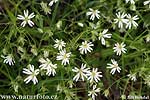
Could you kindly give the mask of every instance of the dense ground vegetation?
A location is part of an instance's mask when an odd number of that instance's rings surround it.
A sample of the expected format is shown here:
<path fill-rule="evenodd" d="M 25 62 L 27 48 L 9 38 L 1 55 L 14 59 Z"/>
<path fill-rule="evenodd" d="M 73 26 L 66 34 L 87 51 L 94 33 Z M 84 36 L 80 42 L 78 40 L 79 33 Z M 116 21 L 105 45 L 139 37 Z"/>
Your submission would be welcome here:
<path fill-rule="evenodd" d="M 56 95 L 58 100 L 115 100 L 126 99 L 130 96 L 149 96 L 150 92 L 150 22 L 150 0 L 0 0 L 0 94 L 5 95 L 10 94 L 18 96 L 19 95 L 32 95 L 37 94 L 53 96 L 51 95 Z"/>

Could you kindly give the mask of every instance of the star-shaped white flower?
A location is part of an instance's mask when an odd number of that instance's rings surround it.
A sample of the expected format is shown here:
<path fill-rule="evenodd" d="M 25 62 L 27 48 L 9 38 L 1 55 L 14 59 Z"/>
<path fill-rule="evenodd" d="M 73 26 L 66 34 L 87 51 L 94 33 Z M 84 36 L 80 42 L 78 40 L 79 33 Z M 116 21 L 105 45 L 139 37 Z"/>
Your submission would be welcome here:
<path fill-rule="evenodd" d="M 117 43 L 116 42 L 114 49 L 113 47 L 114 51 L 115 52 L 117 53 L 115 54 L 120 56 L 122 52 L 123 53 L 126 53 L 127 49 L 125 48 L 126 44 L 122 43 L 121 44 Z"/>
<path fill-rule="evenodd" d="M 126 24 L 126 28 L 127 28 L 131 29 L 132 25 L 136 28 L 138 25 L 136 21 L 136 20 L 140 19 L 138 17 L 138 15 L 137 15 L 133 17 L 132 18 L 130 14 L 127 14 L 128 22 Z"/>
<path fill-rule="evenodd" d="M 72 69 L 73 72 L 77 73 L 73 79 L 74 80 L 77 82 L 79 79 L 80 77 L 82 80 L 82 81 L 86 80 L 84 79 L 88 77 L 87 76 L 86 74 L 89 72 L 89 68 L 86 68 L 86 64 L 82 64 L 81 67 L 81 68 L 74 67 L 76 68 Z"/>
<path fill-rule="evenodd" d="M 49 51 L 48 50 L 44 50 L 44 54 L 43 54 L 46 59 L 49 55 Z"/>
<path fill-rule="evenodd" d="M 51 0 L 49 4 L 49 6 L 53 6 L 54 3 L 58 2 L 58 0 Z"/>
<path fill-rule="evenodd" d="M 94 30 L 98 29 L 98 28 L 100 25 L 99 21 L 95 24 L 91 22 L 89 22 L 89 26 Z"/>
<path fill-rule="evenodd" d="M 39 4 L 41 5 L 41 9 L 45 12 L 46 16 L 48 14 L 51 14 L 51 10 L 49 6 L 48 7 L 47 3 L 44 3 L 43 1 Z"/>
<path fill-rule="evenodd" d="M 145 5 L 149 5 L 149 9 L 150 7 L 150 0 L 147 0 L 146 2 L 145 0 L 143 4 Z"/>
<path fill-rule="evenodd" d="M 77 25 L 81 27 L 84 27 L 84 24 L 80 22 L 78 22 Z"/>
<path fill-rule="evenodd" d="M 39 61 L 41 64 L 39 67 L 42 69 L 43 69 L 47 70 L 46 75 L 50 76 L 52 74 L 54 77 L 56 73 L 56 71 L 55 69 L 57 68 L 57 64 L 52 64 L 52 63 L 48 58 L 44 59 L 45 58 L 40 58 Z"/>
<path fill-rule="evenodd" d="M 121 68 L 119 67 L 117 61 L 116 61 L 113 59 L 111 59 L 112 64 L 107 63 L 109 64 L 106 65 L 110 66 L 106 68 L 111 68 L 110 74 L 111 72 L 112 76 L 116 71 L 116 70 L 120 73 Z"/>
<path fill-rule="evenodd" d="M 91 16 L 90 19 L 90 20 L 94 20 L 96 16 L 97 20 L 98 19 L 100 18 L 100 14 L 99 16 L 100 11 L 96 10 L 94 10 L 91 8 L 88 9 L 91 10 L 86 13 L 87 16 Z"/>
<path fill-rule="evenodd" d="M 131 4 L 135 4 L 135 1 L 133 0 L 125 0 L 127 4 L 129 1 Z"/>
<path fill-rule="evenodd" d="M 79 50 L 81 54 L 85 54 L 83 53 L 87 54 L 87 52 L 90 52 L 94 49 L 90 48 L 95 45 L 91 43 L 93 42 L 89 42 L 85 41 L 81 43 L 83 44 L 80 46 L 79 45 Z"/>
<path fill-rule="evenodd" d="M 8 64 L 11 66 L 12 65 L 14 65 L 15 61 L 12 54 L 9 54 L 6 56 L 1 55 L 2 59 L 3 57 L 4 59 L 3 63 Z"/>
<path fill-rule="evenodd" d="M 101 79 L 99 78 L 102 77 L 101 73 L 103 72 L 98 72 L 98 68 L 93 68 L 92 71 L 87 72 L 88 80 L 90 80 L 90 83 L 97 82 Z"/>
<path fill-rule="evenodd" d="M 130 74 L 126 75 L 133 81 L 136 81 L 137 79 L 136 78 L 136 74 L 134 73 L 135 74 Z"/>
<path fill-rule="evenodd" d="M 24 10 L 24 16 L 20 15 L 18 15 L 17 19 L 22 20 L 24 21 L 21 23 L 22 28 L 23 26 L 24 28 L 27 23 L 28 23 L 30 27 L 31 25 L 31 27 L 35 24 L 30 20 L 35 16 L 34 13 L 31 13 L 29 16 L 29 11 L 28 10 Z"/>
<path fill-rule="evenodd" d="M 147 43 L 150 42 L 150 32 L 146 37 L 146 41 Z"/>
<path fill-rule="evenodd" d="M 29 64 L 28 66 L 29 68 L 28 69 L 24 68 L 23 69 L 23 73 L 29 75 L 24 81 L 26 84 L 28 83 L 32 80 L 34 84 L 38 83 L 38 81 L 36 77 L 39 73 L 39 69 L 34 70 L 36 69 L 34 69 L 34 65 Z"/>
<path fill-rule="evenodd" d="M 55 41 L 54 48 L 58 48 L 58 50 L 62 50 L 63 48 L 64 46 L 65 48 L 66 43 L 64 41 L 56 39 Z"/>
<path fill-rule="evenodd" d="M 126 19 L 125 20 L 126 14 L 124 13 L 121 14 L 121 12 L 117 12 L 119 13 L 116 13 L 117 18 L 113 20 L 116 21 L 113 23 L 118 23 L 118 28 L 122 28 L 121 29 L 123 28 L 123 24 L 125 24 L 129 21 Z"/>
<path fill-rule="evenodd" d="M 95 97 L 98 95 L 96 94 L 100 92 L 100 88 L 95 87 L 98 85 L 93 85 L 93 89 L 90 91 L 88 91 L 88 96 L 91 96 L 92 98 L 92 100 L 95 100 Z"/>
<path fill-rule="evenodd" d="M 98 35 L 98 39 L 101 40 L 102 45 L 105 45 L 105 38 L 111 38 L 112 34 L 106 34 L 108 31 L 108 29 L 104 29 L 102 33 L 101 31 Z"/>
<path fill-rule="evenodd" d="M 64 65 L 69 64 L 69 60 L 71 55 L 71 52 L 67 53 L 66 50 L 66 49 L 62 50 L 58 53 L 58 54 L 56 58 L 56 60 L 62 60 L 62 65 Z"/>

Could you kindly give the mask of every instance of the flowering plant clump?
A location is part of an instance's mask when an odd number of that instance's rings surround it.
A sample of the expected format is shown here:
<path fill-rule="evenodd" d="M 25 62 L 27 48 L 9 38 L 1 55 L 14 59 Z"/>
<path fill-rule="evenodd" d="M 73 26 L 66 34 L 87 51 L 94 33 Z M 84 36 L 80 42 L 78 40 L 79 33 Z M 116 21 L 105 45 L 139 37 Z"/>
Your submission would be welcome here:
<path fill-rule="evenodd" d="M 142 96 L 149 100 L 150 88 L 150 16 L 150 0 L 0 0 L 0 79 L 0 94 L 8 95 L 35 95 L 39 94 L 51 96 L 54 96 L 56 100 L 117 100 L 130 99 L 129 96 Z"/>

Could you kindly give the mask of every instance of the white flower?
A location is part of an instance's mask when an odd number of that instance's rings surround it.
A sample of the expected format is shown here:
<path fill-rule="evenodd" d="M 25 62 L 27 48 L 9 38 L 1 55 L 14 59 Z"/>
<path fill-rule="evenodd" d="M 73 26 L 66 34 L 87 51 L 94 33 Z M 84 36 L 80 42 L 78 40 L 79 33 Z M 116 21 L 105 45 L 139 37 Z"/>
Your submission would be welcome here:
<path fill-rule="evenodd" d="M 97 20 L 98 19 L 100 18 L 100 14 L 99 16 L 100 11 L 96 10 L 94 10 L 91 8 L 89 8 L 90 11 L 85 14 L 88 16 L 90 16 L 91 14 L 90 20 L 94 20 L 96 16 Z"/>
<path fill-rule="evenodd" d="M 18 93 L 18 90 L 19 86 L 17 82 L 16 81 L 13 85 L 12 83 L 14 90 L 14 91 Z"/>
<path fill-rule="evenodd" d="M 135 4 L 135 1 L 133 0 L 126 0 L 126 3 L 130 2 L 131 4 Z"/>
<path fill-rule="evenodd" d="M 99 22 L 96 23 L 96 24 L 89 22 L 89 26 L 93 29 L 97 29 L 99 25 Z"/>
<path fill-rule="evenodd" d="M 90 52 L 94 49 L 90 48 L 95 45 L 91 43 L 93 42 L 89 42 L 85 41 L 81 43 L 83 44 L 80 46 L 79 45 L 79 50 L 81 54 L 85 54 L 83 53 L 87 54 L 87 51 Z"/>
<path fill-rule="evenodd" d="M 58 48 L 58 50 L 62 50 L 63 48 L 64 46 L 65 48 L 66 43 L 64 41 L 56 39 L 55 41 L 54 48 Z"/>
<path fill-rule="evenodd" d="M 69 88 L 73 88 L 74 82 L 71 80 L 70 79 L 67 83 L 69 86 Z"/>
<path fill-rule="evenodd" d="M 127 14 L 128 22 L 126 24 L 126 28 L 130 27 L 129 28 L 130 30 L 132 26 L 132 24 L 135 28 L 139 25 L 134 21 L 139 19 L 138 16 L 139 15 L 137 15 L 133 17 L 132 18 L 130 14 Z"/>
<path fill-rule="evenodd" d="M 57 68 L 57 64 L 52 64 L 52 63 L 48 58 L 44 59 L 45 58 L 40 58 L 39 61 L 41 64 L 39 67 L 42 69 L 46 69 L 47 70 L 46 75 L 50 76 L 52 74 L 54 77 L 56 73 L 55 69 Z"/>
<path fill-rule="evenodd" d="M 132 80 L 134 81 L 138 80 L 136 78 L 136 74 L 130 74 L 126 75 Z"/>
<path fill-rule="evenodd" d="M 76 67 L 73 69 L 72 70 L 72 71 L 77 73 L 73 79 L 73 80 L 78 81 L 80 77 L 81 78 L 83 82 L 85 77 L 86 79 L 87 77 L 86 73 L 90 72 L 89 71 L 89 68 L 86 68 L 86 64 L 82 64 L 80 69 Z"/>
<path fill-rule="evenodd" d="M 69 60 L 71 55 L 71 52 L 67 53 L 66 52 L 65 48 L 64 50 L 61 50 L 58 54 L 56 58 L 56 60 L 62 60 L 62 65 L 64 65 L 69 64 Z"/>
<path fill-rule="evenodd" d="M 79 25 L 77 26 L 83 27 L 84 25 L 84 24 L 80 22 L 76 23 Z"/>
<path fill-rule="evenodd" d="M 146 37 L 146 41 L 147 43 L 150 42 L 150 35 L 149 33 Z"/>
<path fill-rule="evenodd" d="M 113 59 L 111 59 L 112 64 L 107 64 L 109 67 L 106 68 L 111 68 L 111 72 L 109 72 L 113 75 L 116 71 L 116 70 L 120 73 L 121 68 L 119 67 L 117 61 L 116 61 Z"/>
<path fill-rule="evenodd" d="M 150 87 L 150 75 L 149 74 L 145 76 L 147 77 L 144 78 L 145 83 L 144 81 L 144 84 L 148 84 L 146 85 Z"/>
<path fill-rule="evenodd" d="M 44 56 L 46 59 L 49 55 L 49 51 L 48 50 L 44 50 Z"/>
<path fill-rule="evenodd" d="M 144 5 L 149 5 L 149 9 L 150 7 L 150 0 L 148 0 L 144 2 Z"/>
<path fill-rule="evenodd" d="M 116 21 L 113 23 L 118 23 L 118 27 L 122 29 L 123 27 L 124 22 L 125 24 L 129 21 L 126 19 L 125 20 L 126 14 L 124 13 L 121 14 L 121 12 L 117 12 L 119 13 L 116 13 L 117 18 L 113 20 Z"/>
<path fill-rule="evenodd" d="M 23 26 L 24 28 L 27 23 L 28 23 L 30 27 L 31 25 L 31 27 L 35 24 L 30 20 L 35 16 L 34 13 L 31 13 L 29 16 L 29 11 L 28 10 L 24 10 L 24 16 L 20 15 L 18 15 L 17 19 L 22 20 L 24 21 L 21 23 L 22 28 Z"/>
<path fill-rule="evenodd" d="M 96 85 L 93 85 L 93 90 L 89 91 L 88 92 L 88 96 L 91 96 L 92 98 L 92 100 L 95 100 L 95 95 L 96 97 L 98 92 L 99 93 L 100 92 L 100 88 L 97 88 Z"/>
<path fill-rule="evenodd" d="M 126 53 L 127 49 L 125 48 L 126 44 L 122 43 L 121 44 L 117 43 L 116 42 L 114 49 L 113 47 L 114 51 L 115 52 L 117 53 L 115 54 L 120 56 L 122 52 L 125 53 Z"/>
<path fill-rule="evenodd" d="M 49 4 L 49 6 L 53 6 L 54 3 L 58 2 L 58 0 L 51 0 Z"/>
<path fill-rule="evenodd" d="M 60 19 L 56 24 L 57 29 L 60 30 L 62 26 L 62 21 Z"/>
<path fill-rule="evenodd" d="M 146 37 L 146 41 L 147 43 L 150 42 L 150 36 L 148 37 Z"/>
<path fill-rule="evenodd" d="M 99 74 L 103 73 L 102 72 L 98 72 L 98 68 L 93 68 L 91 73 L 90 70 L 88 73 L 87 71 L 88 81 L 89 79 L 91 83 L 95 81 L 96 82 L 97 82 L 101 79 L 99 78 L 103 76 Z"/>
<path fill-rule="evenodd" d="M 108 29 L 104 29 L 102 33 L 101 31 L 98 35 L 99 36 L 98 39 L 101 40 L 102 45 L 105 45 L 105 38 L 111 38 L 112 34 L 106 34 L 108 31 Z"/>
<path fill-rule="evenodd" d="M 12 65 L 14 65 L 15 61 L 13 58 L 13 55 L 11 54 L 9 54 L 6 56 L 1 55 L 2 59 L 3 57 L 4 59 L 3 63 L 8 64 L 11 66 Z"/>
<path fill-rule="evenodd" d="M 30 82 L 32 80 L 34 84 L 38 83 L 38 81 L 36 77 L 39 73 L 39 69 L 34 70 L 34 65 L 30 65 L 29 63 L 28 67 L 30 67 L 28 69 L 24 68 L 23 69 L 23 73 L 29 75 L 24 81 L 26 84 Z"/>
<path fill-rule="evenodd" d="M 44 3 L 43 0 L 40 4 L 42 9 L 45 13 L 47 16 L 47 14 L 51 14 L 51 10 L 47 5 L 47 3 Z"/>

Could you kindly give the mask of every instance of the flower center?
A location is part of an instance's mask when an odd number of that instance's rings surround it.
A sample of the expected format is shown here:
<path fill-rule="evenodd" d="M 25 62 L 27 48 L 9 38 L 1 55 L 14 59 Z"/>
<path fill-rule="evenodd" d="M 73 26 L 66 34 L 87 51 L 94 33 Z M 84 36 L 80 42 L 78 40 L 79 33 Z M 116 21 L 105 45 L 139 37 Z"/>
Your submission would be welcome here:
<path fill-rule="evenodd" d="M 131 18 L 129 18 L 129 21 L 132 22 L 134 20 Z"/>
<path fill-rule="evenodd" d="M 8 57 L 7 55 L 7 59 L 10 63 L 12 60 L 12 58 L 10 54 Z"/>
<path fill-rule="evenodd" d="M 95 90 L 93 90 L 92 89 L 91 94 L 95 94 Z"/>
<path fill-rule="evenodd" d="M 59 40 L 58 45 L 61 45 L 61 42 Z"/>
<path fill-rule="evenodd" d="M 103 35 L 102 33 L 99 33 L 99 36 L 100 38 L 104 36 Z"/>
<path fill-rule="evenodd" d="M 116 64 L 114 64 L 114 67 L 117 68 L 119 66 Z"/>
<path fill-rule="evenodd" d="M 92 72 L 92 76 L 95 76 L 97 74 L 94 72 Z"/>
<path fill-rule="evenodd" d="M 96 10 L 95 11 L 94 9 L 93 14 L 96 15 Z"/>
<path fill-rule="evenodd" d="M 47 61 L 47 63 L 46 67 L 50 66 L 51 65 L 51 61 Z"/>
<path fill-rule="evenodd" d="M 122 49 L 122 46 L 120 45 L 117 47 L 120 49 Z"/>
<path fill-rule="evenodd" d="M 86 48 L 89 46 L 86 44 L 84 44 L 83 47 Z"/>
<path fill-rule="evenodd" d="M 120 17 L 119 16 L 118 21 L 121 21 L 122 23 L 122 18 Z"/>
<path fill-rule="evenodd" d="M 25 21 L 27 22 L 29 20 L 28 17 L 25 17 Z"/>
<path fill-rule="evenodd" d="M 82 70 L 80 69 L 79 68 L 79 73 L 82 74 Z"/>
<path fill-rule="evenodd" d="M 67 55 L 65 54 L 63 56 L 65 60 L 67 57 Z"/>
<path fill-rule="evenodd" d="M 32 74 L 32 77 L 36 76 L 35 70 Z"/>

